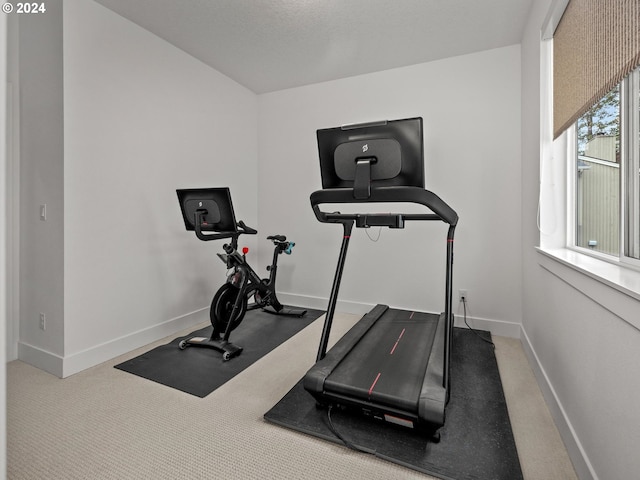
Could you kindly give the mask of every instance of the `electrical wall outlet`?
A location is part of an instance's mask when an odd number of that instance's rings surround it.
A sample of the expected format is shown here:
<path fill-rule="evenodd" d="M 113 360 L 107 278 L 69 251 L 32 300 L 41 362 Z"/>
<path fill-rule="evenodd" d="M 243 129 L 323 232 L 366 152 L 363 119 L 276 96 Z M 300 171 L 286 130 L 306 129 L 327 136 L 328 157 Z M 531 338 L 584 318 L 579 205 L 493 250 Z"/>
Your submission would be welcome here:
<path fill-rule="evenodd" d="M 44 313 L 40 313 L 39 316 L 39 326 L 41 330 L 46 330 L 46 318 Z"/>
<path fill-rule="evenodd" d="M 459 292 L 459 302 L 468 302 L 468 293 L 466 289 L 460 289 Z"/>

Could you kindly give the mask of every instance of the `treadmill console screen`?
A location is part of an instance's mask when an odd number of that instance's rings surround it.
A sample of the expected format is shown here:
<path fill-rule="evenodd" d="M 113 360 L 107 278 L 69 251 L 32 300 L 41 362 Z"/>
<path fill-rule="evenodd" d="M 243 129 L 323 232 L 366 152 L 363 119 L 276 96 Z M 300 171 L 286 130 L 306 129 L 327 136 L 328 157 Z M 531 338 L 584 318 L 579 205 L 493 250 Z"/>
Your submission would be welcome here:
<path fill-rule="evenodd" d="M 369 187 L 384 186 L 412 186 L 424 188 L 423 132 L 421 117 L 405 119 L 357 124 L 317 130 L 317 137 L 323 189 L 340 188 L 352 188 L 366 192 Z"/>

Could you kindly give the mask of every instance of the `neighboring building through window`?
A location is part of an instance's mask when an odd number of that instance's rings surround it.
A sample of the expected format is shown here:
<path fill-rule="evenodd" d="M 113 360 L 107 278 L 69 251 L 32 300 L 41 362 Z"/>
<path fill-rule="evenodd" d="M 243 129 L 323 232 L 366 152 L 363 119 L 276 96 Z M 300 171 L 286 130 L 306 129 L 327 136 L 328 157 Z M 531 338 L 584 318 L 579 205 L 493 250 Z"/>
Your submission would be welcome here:
<path fill-rule="evenodd" d="M 574 231 L 575 246 L 604 254 L 622 258 L 640 258 L 640 84 L 640 69 L 639 68 L 603 97 L 577 121 L 575 128 L 576 157 L 574 161 L 575 183 L 574 215 L 575 220 Z"/>
<path fill-rule="evenodd" d="M 592 108 L 579 118 L 576 126 L 577 148 L 576 203 L 576 227 L 575 237 L 577 246 L 612 255 L 619 255 L 620 235 L 620 90 L 618 85 L 606 95 Z"/>

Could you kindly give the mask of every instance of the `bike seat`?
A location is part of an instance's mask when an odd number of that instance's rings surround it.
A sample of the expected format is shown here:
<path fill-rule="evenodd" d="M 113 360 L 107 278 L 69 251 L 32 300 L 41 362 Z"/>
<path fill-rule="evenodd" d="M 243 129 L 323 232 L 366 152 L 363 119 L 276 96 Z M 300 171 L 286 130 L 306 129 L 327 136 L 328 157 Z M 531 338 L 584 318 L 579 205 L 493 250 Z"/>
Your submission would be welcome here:
<path fill-rule="evenodd" d="M 268 236 L 267 238 L 268 240 L 272 240 L 280 242 L 285 242 L 286 240 L 286 236 L 282 235 L 276 235 L 272 236 Z"/>

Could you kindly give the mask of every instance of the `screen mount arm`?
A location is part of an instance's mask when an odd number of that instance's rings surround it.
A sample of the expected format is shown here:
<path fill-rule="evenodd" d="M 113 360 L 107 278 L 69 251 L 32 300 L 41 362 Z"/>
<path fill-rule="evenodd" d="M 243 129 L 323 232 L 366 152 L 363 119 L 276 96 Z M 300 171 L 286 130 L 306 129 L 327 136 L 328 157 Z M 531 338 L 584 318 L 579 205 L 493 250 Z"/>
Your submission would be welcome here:
<path fill-rule="evenodd" d="M 362 200 L 370 198 L 371 193 L 371 165 L 377 163 L 377 157 L 360 157 L 356 159 L 355 176 L 353 190 L 354 198 Z"/>

